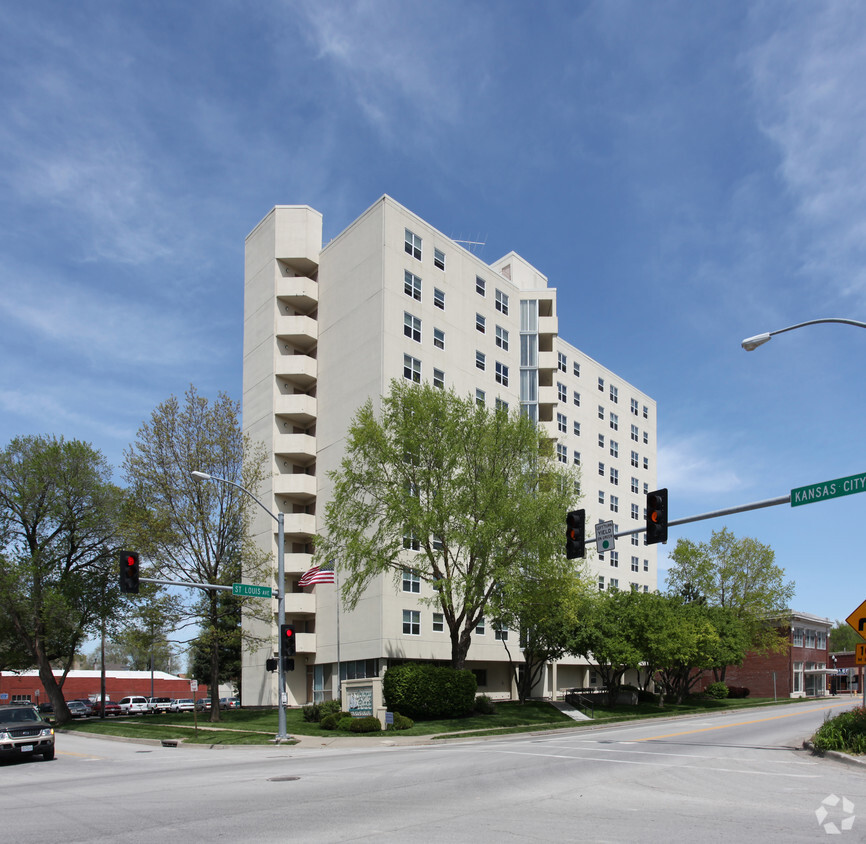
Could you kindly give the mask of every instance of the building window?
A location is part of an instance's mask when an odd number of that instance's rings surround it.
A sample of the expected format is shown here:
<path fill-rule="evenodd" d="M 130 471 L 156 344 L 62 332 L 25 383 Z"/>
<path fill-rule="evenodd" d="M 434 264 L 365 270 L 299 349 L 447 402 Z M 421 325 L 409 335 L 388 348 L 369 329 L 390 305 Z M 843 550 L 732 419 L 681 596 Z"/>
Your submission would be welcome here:
<path fill-rule="evenodd" d="M 599 490 L 598 495 L 598 503 L 600 504 L 604 504 L 605 502 L 605 494 L 603 490 Z"/>
<path fill-rule="evenodd" d="M 445 380 L 444 372 L 440 370 L 434 368 L 433 373 L 433 386 L 440 389 L 444 389 L 445 384 Z"/>
<path fill-rule="evenodd" d="M 558 461 L 562 463 L 567 463 L 567 447 L 563 444 L 557 443 L 556 447 L 557 457 Z"/>
<path fill-rule="evenodd" d="M 402 572 L 402 591 L 410 593 L 420 593 L 420 577 L 418 572 L 410 569 L 404 568 Z"/>
<path fill-rule="evenodd" d="M 611 512 L 618 512 L 618 496 L 611 495 L 609 504 Z"/>
<path fill-rule="evenodd" d="M 639 572 L 639 558 L 635 556 L 631 556 L 631 570 L 635 572 Z"/>
<path fill-rule="evenodd" d="M 637 416 L 639 412 L 638 409 L 638 401 L 632 398 L 630 404 L 631 413 Z"/>
<path fill-rule="evenodd" d="M 411 256 L 420 260 L 422 256 L 422 239 L 417 235 L 413 233 L 409 230 L 405 228 L 405 239 L 404 244 L 405 252 Z"/>
<path fill-rule="evenodd" d="M 415 358 L 404 354 L 404 369 L 403 374 L 405 378 L 420 384 L 421 378 L 421 361 Z"/>
<path fill-rule="evenodd" d="M 598 590 L 600 591 L 604 591 L 605 585 L 605 578 L 603 575 L 599 575 L 598 578 Z"/>
<path fill-rule="evenodd" d="M 633 502 L 631 505 L 631 520 L 639 520 L 639 506 Z M 637 535 L 632 535 L 635 536 Z"/>
<path fill-rule="evenodd" d="M 610 400 L 614 403 L 618 403 L 618 389 L 615 385 L 610 385 L 609 392 L 609 396 Z"/>
<path fill-rule="evenodd" d="M 603 462 L 599 462 L 598 465 L 598 472 L 599 476 L 604 477 L 605 475 L 605 465 Z"/>
<path fill-rule="evenodd" d="M 638 427 L 632 424 L 631 427 L 631 439 L 636 442 L 640 441 L 639 440 L 639 436 Z"/>
<path fill-rule="evenodd" d="M 486 281 L 482 278 L 480 276 L 476 276 L 476 292 L 482 296 L 486 296 Z"/>
<path fill-rule="evenodd" d="M 486 355 L 480 351 L 476 351 L 476 368 L 477 368 L 483 371 L 486 369 Z"/>
<path fill-rule="evenodd" d="M 643 461 L 643 468 L 646 470 L 650 469 L 649 468 L 648 458 L 644 456 Z"/>
<path fill-rule="evenodd" d="M 483 616 L 479 619 L 475 629 L 475 634 L 480 635 L 485 635 L 485 619 Z"/>
<path fill-rule="evenodd" d="M 564 373 L 568 372 L 567 371 L 567 359 L 566 355 L 561 352 L 558 352 L 558 369 Z"/>
<path fill-rule="evenodd" d="M 557 413 L 557 428 L 560 433 L 567 433 L 567 419 L 565 415 L 561 413 Z"/>
<path fill-rule="evenodd" d="M 609 591 L 614 591 L 614 592 L 618 591 L 618 578 L 610 578 Z"/>
<path fill-rule="evenodd" d="M 644 419 L 648 419 L 648 408 L 645 404 L 642 408 L 642 415 Z"/>
<path fill-rule="evenodd" d="M 610 428 L 614 430 L 618 430 L 618 415 L 610 412 L 609 421 Z"/>
<path fill-rule="evenodd" d="M 826 650 L 827 646 L 827 642 L 826 631 L 816 631 L 816 648 L 822 650 Z"/>
<path fill-rule="evenodd" d="M 497 397 L 495 401 L 495 406 L 497 411 L 501 411 L 508 412 L 509 406 L 507 402 L 498 397 Z"/>
<path fill-rule="evenodd" d="M 433 632 L 444 632 L 444 614 L 440 612 L 434 612 L 432 616 L 432 628 Z"/>
<path fill-rule="evenodd" d="M 639 483 L 637 478 L 632 477 L 630 483 L 631 491 L 634 495 L 639 493 Z"/>
<path fill-rule="evenodd" d="M 573 375 L 576 377 L 580 377 L 580 363 L 574 360 L 573 365 Z"/>
<path fill-rule="evenodd" d="M 403 545 L 404 549 L 417 551 L 420 550 L 420 542 L 413 532 L 410 531 L 403 534 Z"/>
<path fill-rule="evenodd" d="M 476 312 L 476 317 L 475 324 L 476 330 L 482 333 L 486 333 L 486 320 L 484 316 Z"/>
<path fill-rule="evenodd" d="M 581 459 L 580 452 L 575 450 L 573 453 L 573 461 L 574 465 L 578 466 L 581 465 Z"/>
<path fill-rule="evenodd" d="M 506 626 L 500 622 L 494 623 L 494 634 L 495 640 L 502 641 L 508 641 L 508 630 Z"/>
<path fill-rule="evenodd" d="M 610 470 L 610 482 L 614 485 L 618 485 L 618 469 L 611 467 Z"/>
<path fill-rule="evenodd" d="M 485 391 L 476 388 L 475 394 L 476 400 L 476 404 L 483 407 L 485 404 Z"/>
<path fill-rule="evenodd" d="M 445 293 L 441 290 L 437 288 L 434 288 L 434 306 L 440 309 L 445 310 Z"/>
<path fill-rule="evenodd" d="M 815 631 L 811 629 L 805 629 L 805 647 L 807 648 L 814 649 L 816 645 L 816 638 Z"/>
<path fill-rule="evenodd" d="M 421 300 L 421 279 L 407 270 L 404 273 L 404 290 L 405 294 L 420 302 Z"/>
<path fill-rule="evenodd" d="M 631 537 L 631 544 L 635 546 L 639 546 L 640 542 L 640 538 L 638 534 L 632 534 Z"/>
<path fill-rule="evenodd" d="M 509 331 L 498 325 L 495 326 L 495 338 L 496 346 L 507 352 L 509 348 Z"/>
<path fill-rule="evenodd" d="M 648 432 L 644 431 L 642 436 L 644 444 L 648 444 Z"/>
<path fill-rule="evenodd" d="M 561 403 L 567 403 L 567 388 L 563 383 L 557 382 L 557 391 L 558 401 Z"/>
<path fill-rule="evenodd" d="M 802 628 L 793 628 L 793 646 L 798 647 L 803 647 L 804 639 L 804 632 Z"/>
<path fill-rule="evenodd" d="M 495 295 L 495 309 L 508 316 L 509 310 L 508 302 L 509 298 L 507 294 L 496 288 Z"/>
<path fill-rule="evenodd" d="M 618 557 L 619 551 L 610 551 L 610 567 L 618 567 Z"/>
<path fill-rule="evenodd" d="M 603 434 L 599 434 L 598 437 L 598 446 L 603 449 L 605 446 L 605 437 Z"/>
<path fill-rule="evenodd" d="M 580 407 L 580 393 L 577 391 L 573 391 L 573 404 L 578 407 Z"/>
<path fill-rule="evenodd" d="M 508 381 L 509 375 L 508 366 L 498 361 L 495 363 L 495 381 L 506 387 L 508 386 Z"/>
<path fill-rule="evenodd" d="M 445 336 L 444 331 L 438 328 L 434 328 L 433 333 L 433 343 L 436 348 L 444 350 L 445 346 Z"/>
<path fill-rule="evenodd" d="M 605 416 L 605 411 L 603 406 L 602 405 L 598 405 L 598 417 L 600 420 L 604 420 Z"/>
<path fill-rule="evenodd" d="M 573 434 L 576 436 L 580 436 L 581 426 L 579 421 L 575 420 L 573 423 Z"/>
<path fill-rule="evenodd" d="M 648 483 L 644 482 L 643 485 L 643 492 L 645 495 L 648 494 Z"/>
<path fill-rule="evenodd" d="M 421 320 L 405 311 L 404 313 L 404 335 L 417 342 L 421 342 Z"/>
<path fill-rule="evenodd" d="M 649 570 L 649 560 L 644 558 L 643 563 L 643 568 L 644 572 L 648 572 Z"/>
<path fill-rule="evenodd" d="M 639 468 L 639 457 L 637 452 L 631 450 L 631 466 L 635 468 Z"/>
<path fill-rule="evenodd" d="M 420 635 L 420 611 L 402 610 L 403 622 L 402 626 L 404 635 Z"/>
<path fill-rule="evenodd" d="M 434 248 L 434 267 L 444 271 L 445 269 L 445 254 L 442 250 Z"/>
<path fill-rule="evenodd" d="M 600 392 L 604 392 L 604 378 L 600 377 L 598 377 L 598 389 Z"/>
<path fill-rule="evenodd" d="M 610 440 L 610 455 L 614 457 L 618 457 L 618 444 L 616 441 Z"/>

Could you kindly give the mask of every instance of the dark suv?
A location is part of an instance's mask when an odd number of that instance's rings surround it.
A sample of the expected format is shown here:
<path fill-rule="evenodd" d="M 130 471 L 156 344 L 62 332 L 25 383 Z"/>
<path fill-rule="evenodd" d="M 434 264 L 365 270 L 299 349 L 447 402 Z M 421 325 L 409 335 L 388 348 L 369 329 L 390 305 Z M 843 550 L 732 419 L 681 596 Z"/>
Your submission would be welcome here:
<path fill-rule="evenodd" d="M 49 722 L 43 721 L 35 706 L 26 704 L 13 704 L 11 705 L 0 705 L 0 758 L 19 757 L 23 755 L 41 755 L 47 762 L 55 757 L 54 730 Z"/>

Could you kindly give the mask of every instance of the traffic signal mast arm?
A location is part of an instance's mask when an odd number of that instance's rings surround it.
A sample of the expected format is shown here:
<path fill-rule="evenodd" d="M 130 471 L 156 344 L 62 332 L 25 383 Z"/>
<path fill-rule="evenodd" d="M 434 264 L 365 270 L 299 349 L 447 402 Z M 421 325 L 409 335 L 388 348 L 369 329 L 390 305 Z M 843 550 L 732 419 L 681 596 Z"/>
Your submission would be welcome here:
<path fill-rule="evenodd" d="M 791 493 L 787 495 L 743 505 L 708 512 L 680 519 L 668 520 L 668 527 L 726 516 L 732 514 L 766 508 L 791 503 Z M 617 531 L 614 537 L 619 537 L 646 532 L 646 527 L 634 528 L 636 529 Z M 586 538 L 586 544 L 595 541 L 595 536 Z"/>

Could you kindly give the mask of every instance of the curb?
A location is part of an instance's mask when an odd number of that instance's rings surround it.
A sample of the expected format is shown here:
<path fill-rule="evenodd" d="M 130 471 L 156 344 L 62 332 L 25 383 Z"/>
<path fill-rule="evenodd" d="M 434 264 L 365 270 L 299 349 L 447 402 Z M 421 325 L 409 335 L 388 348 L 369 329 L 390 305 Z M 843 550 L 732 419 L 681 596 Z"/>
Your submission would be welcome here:
<path fill-rule="evenodd" d="M 808 750 L 814 755 L 820 757 L 826 757 L 850 766 L 862 768 L 866 767 L 866 758 L 855 756 L 841 752 L 829 750 L 823 751 L 815 747 L 811 740 L 805 740 L 803 743 L 803 749 Z"/>

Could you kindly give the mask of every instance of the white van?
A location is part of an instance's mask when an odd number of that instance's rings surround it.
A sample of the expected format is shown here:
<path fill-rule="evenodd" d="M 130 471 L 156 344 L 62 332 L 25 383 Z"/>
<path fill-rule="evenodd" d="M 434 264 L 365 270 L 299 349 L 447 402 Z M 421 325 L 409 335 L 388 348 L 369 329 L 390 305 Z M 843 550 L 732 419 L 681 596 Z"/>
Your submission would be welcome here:
<path fill-rule="evenodd" d="M 128 696 L 121 699 L 119 705 L 123 714 L 147 714 L 150 710 L 150 706 L 146 697 L 142 696 Z"/>

